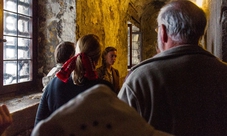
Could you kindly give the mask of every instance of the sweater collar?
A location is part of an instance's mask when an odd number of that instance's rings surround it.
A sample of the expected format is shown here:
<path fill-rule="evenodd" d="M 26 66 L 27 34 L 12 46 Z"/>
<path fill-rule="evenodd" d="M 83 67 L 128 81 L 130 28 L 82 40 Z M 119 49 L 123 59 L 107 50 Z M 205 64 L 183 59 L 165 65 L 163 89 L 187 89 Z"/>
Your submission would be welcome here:
<path fill-rule="evenodd" d="M 211 57 L 215 57 L 215 56 L 211 54 L 211 53 L 204 49 L 200 46 L 196 45 L 187 44 L 183 45 L 177 46 L 162 52 L 157 54 L 151 58 L 148 59 L 143 61 L 139 64 L 131 68 L 131 72 L 132 71 L 139 67 L 140 66 L 154 61 L 166 59 L 179 56 L 193 54 L 201 54 L 206 55 Z"/>

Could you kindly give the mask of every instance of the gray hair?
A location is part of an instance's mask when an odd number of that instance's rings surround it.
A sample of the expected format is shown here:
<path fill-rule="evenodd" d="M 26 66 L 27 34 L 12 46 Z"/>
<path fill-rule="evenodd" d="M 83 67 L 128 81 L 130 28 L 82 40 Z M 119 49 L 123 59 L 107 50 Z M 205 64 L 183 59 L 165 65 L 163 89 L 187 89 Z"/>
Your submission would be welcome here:
<path fill-rule="evenodd" d="M 199 40 L 204 33 L 206 25 L 207 19 L 206 21 L 206 16 L 203 10 L 190 1 L 171 1 L 171 2 L 164 6 L 160 11 L 157 19 L 158 23 L 158 26 L 162 24 L 166 26 L 168 36 L 172 38 L 172 40 L 178 43 L 195 43 L 197 44 Z"/>

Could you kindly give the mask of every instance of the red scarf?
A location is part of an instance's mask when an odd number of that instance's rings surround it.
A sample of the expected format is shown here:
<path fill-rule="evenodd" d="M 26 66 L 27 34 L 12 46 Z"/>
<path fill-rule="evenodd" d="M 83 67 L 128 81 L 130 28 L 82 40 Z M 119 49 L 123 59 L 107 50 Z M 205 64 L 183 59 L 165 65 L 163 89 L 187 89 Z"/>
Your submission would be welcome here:
<path fill-rule="evenodd" d="M 56 76 L 61 80 L 66 83 L 72 72 L 75 69 L 77 57 L 81 57 L 82 63 L 83 68 L 85 73 L 84 76 L 85 77 L 89 80 L 93 80 L 98 79 L 97 73 L 96 73 L 94 64 L 92 62 L 91 58 L 84 53 L 80 53 L 75 56 L 71 58 L 67 61 L 64 64 L 59 72 L 57 72 Z"/>

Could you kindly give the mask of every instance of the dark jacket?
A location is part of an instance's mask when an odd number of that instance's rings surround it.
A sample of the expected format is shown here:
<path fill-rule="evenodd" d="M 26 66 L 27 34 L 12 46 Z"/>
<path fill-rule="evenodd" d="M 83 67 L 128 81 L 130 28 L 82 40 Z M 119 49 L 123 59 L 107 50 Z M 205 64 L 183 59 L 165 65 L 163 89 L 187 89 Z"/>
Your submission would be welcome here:
<path fill-rule="evenodd" d="M 95 80 L 85 81 L 84 85 L 75 85 L 73 82 L 72 78 L 70 77 L 67 83 L 62 82 L 61 80 L 56 77 L 54 78 L 53 78 L 47 86 L 44 92 L 39 105 L 37 112 L 35 121 L 35 125 L 40 121 L 47 118 L 48 117 L 57 109 L 79 94 L 85 91 L 91 87 L 97 84 L 104 84 L 108 86 L 113 89 L 113 85 L 108 82 L 104 80 Z"/>
<path fill-rule="evenodd" d="M 157 129 L 163 131 L 176 135 L 187 136 L 220 136 L 227 135 L 227 64 L 221 61 L 203 48 L 196 45 L 184 45 L 175 47 L 160 53 L 150 59 L 149 59 L 134 67 L 124 83 L 118 95 L 118 97 L 136 109 L 137 111 L 146 121 Z"/>

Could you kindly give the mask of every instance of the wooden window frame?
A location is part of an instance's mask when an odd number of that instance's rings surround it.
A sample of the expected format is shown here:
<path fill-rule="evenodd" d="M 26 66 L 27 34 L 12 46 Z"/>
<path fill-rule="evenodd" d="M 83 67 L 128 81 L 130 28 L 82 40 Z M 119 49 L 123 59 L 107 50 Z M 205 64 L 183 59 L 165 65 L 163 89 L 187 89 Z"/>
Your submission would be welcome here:
<path fill-rule="evenodd" d="M 29 92 L 34 90 L 38 86 L 36 82 L 38 70 L 37 65 L 37 54 L 38 34 L 38 13 L 37 15 L 38 7 L 38 2 L 37 0 L 33 0 L 31 5 L 32 13 L 32 47 L 31 51 L 32 55 L 31 59 L 32 61 L 32 68 L 31 77 L 32 77 L 31 81 L 20 83 L 13 84 L 4 86 L 3 83 L 3 42 L 0 42 L 0 54 L 2 54 L 0 58 L 0 95 L 5 94 L 12 93 L 21 94 L 19 93 Z M 0 20 L 1 18 L 0 25 L 0 39 L 3 39 L 3 14 L 3 0 L 0 0 Z"/>

